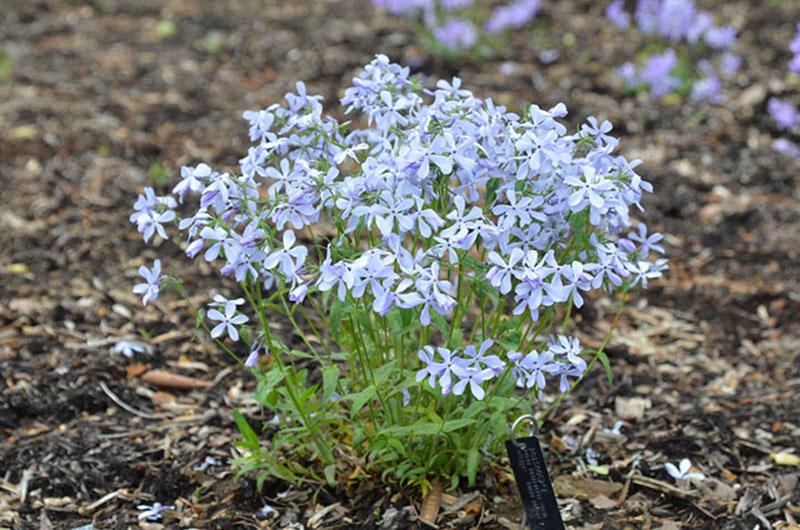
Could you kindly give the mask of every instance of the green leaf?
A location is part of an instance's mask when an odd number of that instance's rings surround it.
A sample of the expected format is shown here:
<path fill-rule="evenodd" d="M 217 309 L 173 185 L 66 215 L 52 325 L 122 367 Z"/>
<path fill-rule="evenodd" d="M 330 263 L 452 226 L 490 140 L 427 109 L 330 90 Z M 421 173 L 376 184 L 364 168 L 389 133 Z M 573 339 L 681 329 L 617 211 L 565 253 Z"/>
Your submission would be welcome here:
<path fill-rule="evenodd" d="M 455 431 L 469 425 L 476 423 L 476 420 L 469 418 L 459 418 L 461 419 L 450 420 L 445 422 L 442 431 L 447 433 Z"/>
<path fill-rule="evenodd" d="M 250 345 L 252 344 L 251 338 L 251 334 L 249 326 L 245 325 L 241 327 L 240 326 L 239 330 L 242 340 L 245 344 Z"/>
<path fill-rule="evenodd" d="M 607 379 L 610 385 L 613 383 L 613 375 L 609 359 L 605 352 L 599 351 L 596 354 L 604 368 Z"/>
<path fill-rule="evenodd" d="M 390 361 L 385 364 L 374 370 L 373 374 L 375 379 L 374 378 L 374 383 L 379 386 L 388 381 L 394 372 L 395 370 L 396 361 Z"/>
<path fill-rule="evenodd" d="M 313 354 L 305 352 L 300 350 L 293 349 L 288 352 L 290 356 L 299 358 L 310 359 L 314 359 L 316 358 Z"/>
<path fill-rule="evenodd" d="M 421 423 L 409 425 L 389 427 L 383 431 L 383 434 L 388 435 L 396 435 L 400 436 L 405 435 L 419 435 L 426 436 L 439 434 L 441 431 L 441 424 L 431 423 Z"/>
<path fill-rule="evenodd" d="M 323 385 L 323 405 L 330 402 L 331 397 L 337 386 L 340 373 L 338 365 L 330 365 L 332 366 L 327 366 L 322 369 Z"/>
<path fill-rule="evenodd" d="M 158 186 L 162 186 L 166 185 L 169 181 L 169 176 L 161 162 L 157 161 L 158 162 L 153 163 L 148 170 L 148 177 Z"/>
<path fill-rule="evenodd" d="M 335 480 L 335 476 L 336 470 L 335 464 L 331 463 L 324 468 L 324 472 L 328 485 L 332 487 L 336 484 Z"/>
<path fill-rule="evenodd" d="M 439 332 L 443 334 L 446 338 L 449 332 L 448 322 L 439 314 L 432 311 L 431 318 L 432 322 Z"/>
<path fill-rule="evenodd" d="M 387 445 L 391 447 L 394 452 L 401 456 L 405 456 L 406 452 L 406 449 L 403 443 L 399 440 L 395 438 L 388 438 Z"/>
<path fill-rule="evenodd" d="M 10 79 L 12 72 L 13 68 L 13 64 L 12 60 L 9 56 L 4 53 L 0 53 L 0 81 L 5 81 Z"/>
<path fill-rule="evenodd" d="M 283 374 L 277 369 L 273 368 L 272 370 L 266 372 L 260 377 L 256 387 L 255 398 L 258 403 L 263 405 L 268 403 L 270 395 L 275 388 L 283 379 Z"/>
<path fill-rule="evenodd" d="M 252 450 L 258 449 L 259 445 L 258 437 L 254 430 L 250 426 L 245 418 L 238 410 L 234 409 L 233 412 L 234 421 L 245 440 L 245 445 Z"/>
<path fill-rule="evenodd" d="M 493 204 L 497 195 L 497 191 L 499 188 L 500 183 L 500 179 L 494 178 L 489 179 L 486 185 L 486 204 Z"/>
<path fill-rule="evenodd" d="M 468 453 L 467 458 L 467 475 L 468 481 L 470 486 L 474 486 L 475 484 L 480 457 L 480 454 L 478 448 L 471 448 Z"/>
<path fill-rule="evenodd" d="M 588 469 L 597 474 L 597 475 L 606 476 L 609 474 L 609 467 L 605 465 L 601 465 L 595 466 L 590 465 L 589 464 Z"/>
<path fill-rule="evenodd" d="M 330 306 L 329 315 L 329 319 L 332 333 L 337 337 L 340 333 L 340 326 L 343 316 L 344 318 L 346 305 L 342 301 L 337 298 L 334 298 Z"/>
<path fill-rule="evenodd" d="M 351 412 L 350 410 L 351 417 L 354 417 L 364 406 L 367 402 L 376 396 L 376 390 L 374 386 L 370 385 L 362 391 L 355 394 L 351 394 L 349 397 L 352 401 Z"/>

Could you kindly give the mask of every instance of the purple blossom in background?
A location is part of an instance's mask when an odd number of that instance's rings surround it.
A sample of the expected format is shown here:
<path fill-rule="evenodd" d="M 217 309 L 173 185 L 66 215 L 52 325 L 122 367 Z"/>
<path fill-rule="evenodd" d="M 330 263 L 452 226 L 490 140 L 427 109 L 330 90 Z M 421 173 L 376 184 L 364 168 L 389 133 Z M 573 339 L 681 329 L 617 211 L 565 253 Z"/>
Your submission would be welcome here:
<path fill-rule="evenodd" d="M 542 50 L 537 54 L 537 58 L 544 64 L 550 64 L 554 62 L 559 58 L 560 54 L 558 49 L 553 48 L 549 49 Z"/>
<path fill-rule="evenodd" d="M 707 30 L 705 34 L 705 42 L 714 49 L 721 49 L 726 50 L 732 47 L 736 39 L 736 29 L 731 26 L 727 26 L 723 27 L 712 27 Z"/>
<path fill-rule="evenodd" d="M 675 90 L 680 85 L 680 80 L 671 74 L 678 64 L 677 53 L 671 48 L 669 48 L 662 53 L 651 55 L 645 62 L 643 69 L 639 72 L 639 81 L 647 85 L 650 91 L 651 95 L 655 98 L 661 97 Z"/>
<path fill-rule="evenodd" d="M 780 129 L 790 129 L 800 125 L 800 113 L 795 105 L 790 101 L 785 99 L 771 98 L 768 103 L 768 112 Z"/>
<path fill-rule="evenodd" d="M 498 70 L 501 75 L 505 76 L 509 76 L 516 75 L 520 71 L 520 67 L 517 63 L 509 61 L 505 61 L 500 65 Z"/>
<path fill-rule="evenodd" d="M 468 52 L 478 44 L 480 39 L 479 28 L 489 34 L 498 34 L 509 30 L 518 29 L 529 23 L 536 15 L 540 8 L 540 0 L 508 0 L 492 6 L 487 16 L 481 14 L 482 10 L 470 9 L 477 4 L 476 0 L 372 0 L 374 6 L 390 14 L 413 17 L 420 21 L 440 45 L 450 52 L 458 54 Z M 257 116 L 248 114 L 248 120 L 255 120 Z M 251 130 L 251 137 L 259 132 Z"/>
<path fill-rule="evenodd" d="M 800 159 L 800 147 L 794 143 L 784 138 L 778 138 L 773 141 L 772 146 L 773 150 L 781 154 L 791 157 L 795 158 Z"/>
<path fill-rule="evenodd" d="M 742 61 L 741 57 L 731 52 L 726 52 L 721 55 L 720 61 L 720 67 L 723 73 L 730 75 L 736 73 L 741 67 Z"/>
<path fill-rule="evenodd" d="M 452 51 L 461 52 L 468 50 L 476 44 L 477 40 L 477 34 L 474 25 L 469 21 L 457 18 L 452 18 L 447 20 L 440 26 L 433 29 L 433 33 L 436 38 L 443 46 Z"/>
<path fill-rule="evenodd" d="M 627 29 L 630 25 L 631 18 L 629 13 L 624 10 L 624 0 L 615 0 L 606 8 L 606 16 L 613 25 L 620 29 Z"/>
<path fill-rule="evenodd" d="M 440 0 L 440 3 L 443 9 L 447 11 L 452 11 L 463 8 L 468 7 L 474 4 L 475 0 Z"/>
<path fill-rule="evenodd" d="M 617 74 L 624 84 L 630 87 L 633 87 L 639 84 L 639 82 L 635 65 L 631 62 L 626 62 L 617 70 Z"/>
<path fill-rule="evenodd" d="M 790 61 L 788 67 L 791 72 L 796 74 L 800 74 L 800 23 L 798 23 L 796 33 L 789 45 L 789 49 L 793 55 L 793 57 Z"/>
<path fill-rule="evenodd" d="M 432 8 L 435 0 L 372 0 L 374 6 L 385 11 L 390 14 L 395 15 L 405 15 L 414 14 L 420 11 Z"/>
<path fill-rule="evenodd" d="M 674 42 L 679 42 L 687 37 L 689 28 L 691 28 L 697 15 L 697 11 L 693 0 L 663 0 L 657 14 L 656 31 L 659 35 Z"/>
<path fill-rule="evenodd" d="M 696 81 L 692 87 L 690 99 L 696 102 L 706 101 L 713 104 L 718 104 L 722 103 L 722 88 L 720 80 L 715 73 L 711 72 L 704 77 Z"/>
<path fill-rule="evenodd" d="M 637 68 L 633 63 L 626 63 L 618 70 L 617 74 L 624 83 L 630 87 L 645 86 L 653 98 L 662 97 L 674 91 L 680 84 L 680 79 L 672 74 L 678 63 L 677 55 L 673 49 L 669 48 L 662 53 L 649 56 L 641 68 Z"/>
<path fill-rule="evenodd" d="M 659 28 L 659 20 L 661 9 L 663 5 L 663 0 L 637 0 L 637 3 L 634 18 L 639 29 L 646 34 L 656 33 Z"/>
<path fill-rule="evenodd" d="M 540 0 L 515 0 L 507 5 L 499 5 L 495 7 L 485 25 L 485 29 L 490 33 L 499 33 L 508 29 L 518 29 L 529 23 L 536 15 L 540 8 Z"/>
<path fill-rule="evenodd" d="M 661 37 L 674 46 L 684 42 L 693 47 L 705 45 L 709 54 L 695 65 L 697 73 L 691 88 L 690 100 L 697 102 L 703 101 L 718 105 L 723 100 L 720 73 L 731 75 L 737 71 L 741 62 L 740 58 L 730 51 L 736 40 L 736 29 L 731 26 L 716 26 L 712 14 L 697 7 L 693 0 L 637 0 L 633 19 L 642 33 Z M 676 51 L 670 48 L 659 54 L 650 55 L 640 67 L 628 62 L 616 72 L 619 77 L 628 87 L 644 86 L 656 99 L 679 89 L 682 81 L 672 74 L 678 64 Z M 611 23 L 622 30 L 630 27 L 630 14 L 624 11 L 624 0 L 615 0 L 607 6 L 606 15 Z M 710 54 L 721 52 L 715 61 Z"/>
<path fill-rule="evenodd" d="M 800 126 L 800 112 L 793 102 L 786 99 L 781 99 L 773 97 L 768 101 L 768 111 L 770 115 L 775 122 L 779 129 L 793 129 Z M 800 146 L 785 138 L 776 138 L 772 144 L 772 149 L 779 153 L 793 158 L 800 159 Z M 800 23 L 798 23 L 796 33 L 789 44 L 789 49 L 793 56 L 788 67 L 790 72 L 797 74 L 800 73 Z"/>
<path fill-rule="evenodd" d="M 634 18 L 639 29 L 646 34 L 655 34 L 675 42 L 686 41 L 693 44 L 702 36 L 711 47 L 716 48 L 728 49 L 733 43 L 736 35 L 735 29 L 729 26 L 721 27 L 714 25 L 713 18 L 709 12 L 697 8 L 693 0 L 637 0 Z"/>

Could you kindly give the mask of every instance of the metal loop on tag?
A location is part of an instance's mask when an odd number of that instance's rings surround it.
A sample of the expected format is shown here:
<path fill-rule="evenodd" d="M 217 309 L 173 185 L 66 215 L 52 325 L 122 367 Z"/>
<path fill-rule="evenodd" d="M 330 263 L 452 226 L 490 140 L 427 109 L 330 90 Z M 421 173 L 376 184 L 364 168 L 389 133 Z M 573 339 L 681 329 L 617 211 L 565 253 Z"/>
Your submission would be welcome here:
<path fill-rule="evenodd" d="M 517 428 L 522 422 L 526 421 L 530 423 L 531 427 L 530 436 L 538 436 L 538 423 L 537 419 L 534 415 L 530 414 L 525 414 L 517 418 L 513 423 L 511 427 L 511 441 L 516 444 L 516 432 Z"/>

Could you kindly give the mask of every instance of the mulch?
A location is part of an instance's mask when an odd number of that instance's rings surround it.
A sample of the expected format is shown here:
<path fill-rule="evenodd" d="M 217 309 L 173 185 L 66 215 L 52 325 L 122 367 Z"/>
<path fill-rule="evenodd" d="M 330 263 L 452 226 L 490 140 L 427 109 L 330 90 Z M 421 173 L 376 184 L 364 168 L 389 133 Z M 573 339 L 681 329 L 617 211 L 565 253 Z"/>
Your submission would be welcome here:
<path fill-rule="evenodd" d="M 567 526 L 586 529 L 651 528 L 797 529 L 800 518 L 800 468 L 790 456 L 800 453 L 800 286 L 800 163 L 774 153 L 769 146 L 778 133 L 765 110 L 768 97 L 799 94 L 786 75 L 787 46 L 800 15 L 797 3 L 736 0 L 707 6 L 742 29 L 739 47 L 746 61 L 721 108 L 620 97 L 611 70 L 636 53 L 636 41 L 606 26 L 599 2 L 550 2 L 532 28 L 515 34 L 503 58 L 447 65 L 424 57 L 407 22 L 373 12 L 367 0 L 285 2 L 170 0 L 37 1 L 0 3 L 0 334 L 0 528 L 244 528 L 418 528 L 419 492 L 385 485 L 370 475 L 331 487 L 321 484 L 294 486 L 270 479 L 259 492 L 253 477 L 237 477 L 231 462 L 239 455 L 231 411 L 239 408 L 255 425 L 282 426 L 250 399 L 253 381 L 210 344 L 193 336 L 193 317 L 186 302 L 168 295 L 144 309 L 131 291 L 137 266 L 160 255 L 168 268 L 185 270 L 189 289 L 203 303 L 210 288 L 231 289 L 203 264 L 188 265 L 175 244 L 145 247 L 127 220 L 134 197 L 144 187 L 178 175 L 180 166 L 204 161 L 220 168 L 235 168 L 248 140 L 240 112 L 273 104 L 301 78 L 332 106 L 358 68 L 379 51 L 437 78 L 459 73 L 467 88 L 511 107 L 568 103 L 572 125 L 591 114 L 614 122 L 625 156 L 644 159 L 643 172 L 657 190 L 646 202 L 648 224 L 667 234 L 671 272 L 628 307 L 608 348 L 615 375 L 610 385 L 599 369 L 556 410 L 541 434 Z M 444 493 L 439 528 L 517 529 L 521 510 L 507 467 L 494 466 L 481 475 L 478 486 Z M 577 317 L 580 334 L 587 344 L 603 338 L 614 309 L 603 299 L 593 299 Z M 690 485 L 675 484 L 662 466 L 688 457 L 708 478 Z M 130 361 L 108 350 L 119 337 L 146 337 L 153 351 Z M 146 376 L 157 369 L 209 384 L 194 390 L 157 386 Z M 137 504 L 173 504 L 160 523 L 137 523 Z M 538 56 L 541 49 L 557 49 L 557 61 L 545 65 Z M 587 448 L 597 453 L 597 466 L 587 464 Z"/>

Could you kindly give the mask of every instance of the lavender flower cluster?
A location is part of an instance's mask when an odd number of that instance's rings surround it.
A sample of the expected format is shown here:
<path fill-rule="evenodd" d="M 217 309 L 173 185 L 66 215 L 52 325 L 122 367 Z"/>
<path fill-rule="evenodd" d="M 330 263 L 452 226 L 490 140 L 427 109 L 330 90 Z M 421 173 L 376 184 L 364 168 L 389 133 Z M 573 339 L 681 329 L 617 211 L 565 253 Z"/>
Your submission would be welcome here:
<path fill-rule="evenodd" d="M 795 74 L 800 74 L 800 22 L 797 25 L 797 30 L 794 36 L 789 45 L 789 49 L 793 56 L 789 63 L 788 67 L 790 71 Z"/>
<path fill-rule="evenodd" d="M 426 379 L 431 388 L 440 387 L 443 395 L 448 395 L 451 391 L 456 395 L 462 395 L 468 386 L 474 398 L 481 400 L 485 397 L 484 383 L 503 374 L 507 366 L 511 365 L 511 373 L 518 387 L 523 388 L 544 390 L 546 385 L 546 375 L 560 377 L 559 391 L 563 393 L 569 389 L 571 377 L 581 378 L 586 368 L 586 361 L 580 356 L 582 352 L 581 344 L 577 339 L 559 335 L 540 352 L 531 351 L 526 354 L 514 351 L 507 352 L 507 361 L 502 360 L 498 355 L 486 355 L 495 343 L 492 339 L 485 340 L 477 347 L 471 344 L 465 348 L 462 355 L 443 347 L 426 346 L 417 354 L 424 367 L 417 372 L 416 379 L 418 383 Z"/>
<path fill-rule="evenodd" d="M 770 115 L 779 129 L 786 131 L 796 130 L 800 125 L 800 112 L 797 107 L 790 99 L 778 98 L 772 97 L 768 103 L 768 111 Z M 800 23 L 798 23 L 796 32 L 789 45 L 789 49 L 793 56 L 789 63 L 788 67 L 790 72 L 796 74 L 800 74 Z M 772 146 L 775 151 L 794 158 L 800 159 L 800 146 L 786 138 L 776 138 L 773 143 Z"/>
<path fill-rule="evenodd" d="M 184 168 L 172 194 L 160 198 L 150 188 L 136 201 L 131 219 L 146 240 L 166 236 L 165 225 L 176 225 L 186 236 L 186 256 L 218 264 L 220 274 L 288 294 L 288 300 L 298 305 L 313 297 L 316 303 L 367 304 L 377 317 L 393 311 L 408 312 L 425 328 L 437 318 L 451 319 L 458 304 L 468 313 L 467 285 L 482 284 L 510 302 L 513 313 L 538 322 L 541 312 L 557 306 L 582 306 L 587 291 L 646 285 L 667 267 L 665 258 L 647 259 L 663 252 L 660 234 L 649 234 L 644 224 L 634 225 L 632 214 L 651 185 L 636 173 L 637 164 L 613 153 L 619 141 L 610 135 L 612 124 L 591 118 L 572 134 L 557 120 L 568 113 L 563 103 L 547 110 L 531 104 L 522 117 L 462 88 L 460 80 L 439 81 L 434 90 L 422 90 L 405 69 L 379 54 L 353 82 L 341 101 L 349 113 L 362 112 L 369 127 L 346 132 L 346 125 L 323 113 L 321 96 L 308 95 L 302 82 L 286 98 L 287 104 L 244 113 L 253 145 L 240 163 L 240 175 L 216 171 L 204 164 Z M 460 353 L 430 344 L 418 353 L 424 365 L 417 378 L 439 383 L 444 393 L 462 394 L 467 385 L 476 399 L 484 397 L 484 383 L 509 369 L 520 386 L 545 388 L 545 375 L 567 378 L 580 376 L 585 366 L 577 340 L 561 336 L 529 352 L 501 351 L 504 359 L 486 352 L 497 345 L 484 335 L 480 347 L 468 346 Z M 240 340 L 239 328 L 249 320 L 240 307 L 245 300 L 217 298 L 212 301 L 207 317 L 214 321 L 211 336 Z M 156 298 L 164 279 L 158 259 L 151 268 L 140 268 L 144 282 L 135 288 L 145 303 Z M 197 197 L 192 215 L 183 217 L 178 213 L 191 195 Z M 253 339 L 254 359 L 272 345 Z M 328 233 L 333 226 L 337 235 L 321 239 L 313 235 Z"/>
<path fill-rule="evenodd" d="M 373 5 L 393 15 L 404 15 L 420 20 L 435 40 L 448 54 L 460 54 L 470 51 L 481 41 L 481 30 L 489 35 L 498 35 L 508 30 L 522 28 L 535 17 L 540 8 L 540 0 L 512 0 L 507 3 L 493 6 L 487 18 L 480 17 L 484 11 L 476 0 L 373 0 Z"/>
<path fill-rule="evenodd" d="M 731 51 L 736 39 L 736 30 L 731 26 L 716 26 L 710 13 L 697 7 L 693 0 L 637 0 L 633 16 L 624 9 L 624 0 L 615 0 L 607 7 L 606 14 L 610 22 L 620 29 L 629 29 L 633 23 L 643 34 L 665 40 L 672 46 L 682 44 L 692 50 L 697 50 L 701 57 L 693 66 L 690 98 L 694 101 L 706 101 L 719 104 L 722 100 L 720 76 L 734 74 L 740 66 L 742 60 Z M 686 82 L 680 74 L 678 53 L 671 46 L 662 51 L 651 55 L 640 64 L 626 63 L 618 71 L 619 78 L 629 87 L 646 89 L 655 99 L 676 91 Z M 707 51 L 718 54 L 714 61 L 705 56 Z"/>

